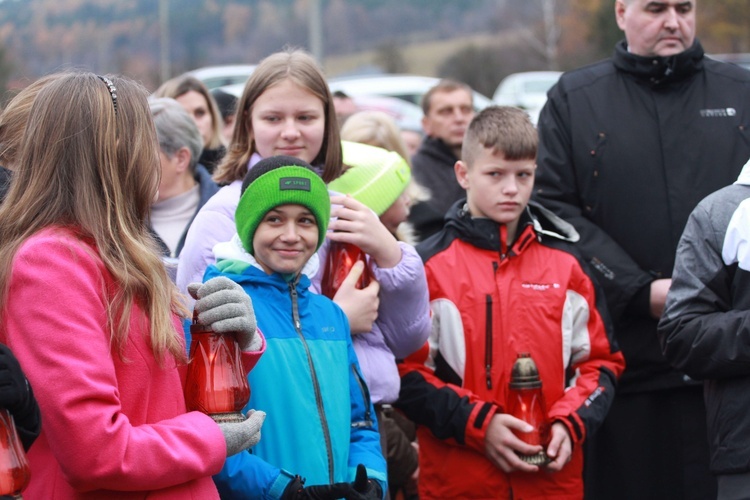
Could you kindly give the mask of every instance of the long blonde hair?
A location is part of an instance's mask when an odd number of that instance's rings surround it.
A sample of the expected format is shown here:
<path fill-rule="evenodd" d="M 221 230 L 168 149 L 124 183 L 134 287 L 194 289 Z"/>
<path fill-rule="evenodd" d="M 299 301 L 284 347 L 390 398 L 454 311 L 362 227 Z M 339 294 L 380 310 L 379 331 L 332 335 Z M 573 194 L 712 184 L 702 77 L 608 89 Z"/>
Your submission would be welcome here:
<path fill-rule="evenodd" d="M 411 168 L 411 163 L 407 148 L 403 141 L 397 124 L 393 118 L 383 111 L 367 110 L 354 112 L 341 127 L 341 140 L 356 142 L 374 146 L 398 153 L 407 163 Z"/>
<path fill-rule="evenodd" d="M 284 80 L 288 79 L 307 90 L 320 99 L 323 104 L 325 123 L 324 140 L 320 151 L 310 164 L 323 167 L 322 178 L 327 183 L 341 175 L 342 171 L 342 155 L 339 131 L 332 95 L 325 78 L 312 56 L 302 50 L 288 48 L 263 59 L 253 72 L 245 86 L 237 108 L 237 119 L 228 152 L 214 174 L 214 180 L 221 184 L 227 184 L 244 178 L 250 158 L 256 151 L 252 128 L 251 109 L 256 100 L 270 87 Z"/>
<path fill-rule="evenodd" d="M 13 182 L 6 199 L 0 209 L 0 305 L 5 308 L 13 259 L 19 247 L 31 236 L 43 229 L 56 226 L 68 227 L 84 237 L 93 240 L 100 257 L 118 286 L 107 307 L 109 333 L 112 344 L 122 354 L 128 335 L 130 315 L 134 301 L 145 310 L 150 322 L 150 338 L 154 355 L 162 362 L 167 352 L 184 361 L 185 351 L 172 322 L 171 311 L 185 313 L 176 289 L 171 283 L 157 252 L 155 244 L 147 229 L 146 221 L 158 186 L 160 173 L 156 136 L 147 101 L 147 91 L 141 85 L 126 78 L 109 76 L 116 88 L 116 101 L 105 83 L 93 73 L 72 72 L 60 76 L 40 90 L 30 111 L 24 135 L 27 139 L 20 149 Z"/>

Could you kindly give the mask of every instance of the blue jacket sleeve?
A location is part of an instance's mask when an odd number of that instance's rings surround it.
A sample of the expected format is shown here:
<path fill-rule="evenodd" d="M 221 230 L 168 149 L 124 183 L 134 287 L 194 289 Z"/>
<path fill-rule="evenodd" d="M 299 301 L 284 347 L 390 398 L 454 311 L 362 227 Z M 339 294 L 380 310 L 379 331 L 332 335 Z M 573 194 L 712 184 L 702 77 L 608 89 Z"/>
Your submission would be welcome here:
<path fill-rule="evenodd" d="M 284 490 L 293 478 L 291 474 L 273 466 L 247 451 L 228 457 L 221 471 L 212 477 L 223 500 L 242 499 L 253 499 L 274 500 L 280 498 Z"/>

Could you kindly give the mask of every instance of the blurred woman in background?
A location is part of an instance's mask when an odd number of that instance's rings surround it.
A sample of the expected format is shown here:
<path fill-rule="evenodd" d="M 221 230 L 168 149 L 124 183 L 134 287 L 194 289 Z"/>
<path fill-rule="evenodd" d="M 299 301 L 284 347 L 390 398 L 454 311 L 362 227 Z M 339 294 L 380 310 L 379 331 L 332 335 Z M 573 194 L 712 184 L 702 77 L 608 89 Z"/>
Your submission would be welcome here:
<path fill-rule="evenodd" d="M 206 167 L 206 168 L 212 174 L 226 153 L 225 141 L 222 133 L 223 123 L 218 107 L 207 87 L 197 78 L 187 75 L 181 75 L 165 82 L 154 92 L 153 97 L 171 97 L 181 104 L 194 119 L 203 139 L 203 150 L 198 162 Z"/>

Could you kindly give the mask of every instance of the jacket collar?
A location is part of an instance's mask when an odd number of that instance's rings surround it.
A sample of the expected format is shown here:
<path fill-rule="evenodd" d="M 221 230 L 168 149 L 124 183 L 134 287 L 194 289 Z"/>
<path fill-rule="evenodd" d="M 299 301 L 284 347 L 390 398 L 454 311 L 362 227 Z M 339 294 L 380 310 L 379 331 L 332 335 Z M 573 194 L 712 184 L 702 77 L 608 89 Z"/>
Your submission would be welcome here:
<path fill-rule="evenodd" d="M 633 76 L 655 87 L 666 85 L 683 80 L 702 70 L 703 66 L 704 50 L 697 38 L 691 47 L 680 53 L 666 57 L 657 56 L 651 57 L 641 56 L 628 52 L 626 40 L 622 40 L 616 45 L 613 60 L 616 68 Z"/>
<path fill-rule="evenodd" d="M 451 165 L 451 170 L 458 159 L 448 145 L 441 139 L 429 136 L 425 136 L 418 151 L 418 154 L 428 156 L 440 160 L 441 164 Z"/>
<path fill-rule="evenodd" d="M 267 280 L 287 288 L 288 281 L 279 273 L 267 275 L 255 258 L 244 249 L 238 235 L 236 233 L 229 242 L 219 243 L 214 246 L 213 250 L 216 261 L 216 266 L 219 270 L 228 274 L 248 276 L 253 277 L 255 281 L 259 280 L 266 281 L 263 276 L 272 276 Z M 304 290 L 310 286 L 310 278 L 316 274 L 319 268 L 319 257 L 317 251 L 307 262 L 303 268 L 301 274 L 296 280 Z"/>
<path fill-rule="evenodd" d="M 506 241 L 506 232 L 504 226 L 486 218 L 475 218 L 470 215 L 466 203 L 466 199 L 461 199 L 453 205 L 446 216 L 446 228 L 451 227 L 457 231 L 461 239 L 479 248 L 496 251 L 502 254 L 517 254 L 521 252 L 534 240 L 542 241 L 545 237 L 571 242 L 578 241 L 579 235 L 572 225 L 557 216 L 534 201 L 530 201 L 520 218 L 516 237 L 513 242 Z"/>

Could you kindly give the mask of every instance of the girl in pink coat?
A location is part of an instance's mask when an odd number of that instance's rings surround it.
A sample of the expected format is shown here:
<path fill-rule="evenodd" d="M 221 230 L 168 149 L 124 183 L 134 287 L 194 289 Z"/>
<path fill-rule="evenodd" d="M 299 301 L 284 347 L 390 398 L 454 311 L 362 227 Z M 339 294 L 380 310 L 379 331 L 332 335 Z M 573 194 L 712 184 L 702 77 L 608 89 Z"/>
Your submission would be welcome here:
<path fill-rule="evenodd" d="M 32 476 L 24 499 L 133 498 L 218 499 L 211 476 L 220 470 L 227 456 L 257 444 L 264 413 L 254 411 L 244 423 L 219 424 L 200 412 L 187 412 L 183 392 L 186 358 L 178 314 L 187 313 L 163 266 L 147 229 L 148 210 L 156 195 L 160 172 L 156 138 L 143 87 L 125 78 L 102 77 L 89 73 L 63 74 L 40 89 L 29 114 L 25 136 L 8 197 L 0 210 L 0 341 L 9 345 L 21 364 L 37 398 L 42 415 L 42 432 L 28 453 Z M 217 332 L 238 329 L 246 369 L 251 369 L 266 346 L 261 334 L 256 332 L 252 307 L 244 294 L 229 283 L 212 281 L 198 288 L 196 307 Z M 224 307 L 211 307 L 219 301 Z"/>

